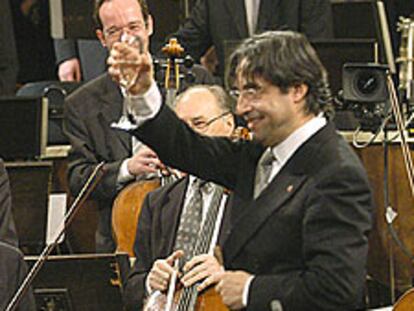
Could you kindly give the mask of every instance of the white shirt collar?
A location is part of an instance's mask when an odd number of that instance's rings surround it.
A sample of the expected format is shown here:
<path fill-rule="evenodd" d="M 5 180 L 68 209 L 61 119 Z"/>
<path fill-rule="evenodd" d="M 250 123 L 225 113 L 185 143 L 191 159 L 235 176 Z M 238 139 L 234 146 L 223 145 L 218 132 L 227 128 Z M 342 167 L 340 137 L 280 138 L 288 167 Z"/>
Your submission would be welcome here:
<path fill-rule="evenodd" d="M 282 166 L 289 160 L 296 150 L 315 134 L 318 131 L 328 123 L 321 113 L 319 115 L 313 118 L 297 129 L 292 133 L 283 141 L 276 146 L 272 147 L 272 151 L 279 165 Z"/>

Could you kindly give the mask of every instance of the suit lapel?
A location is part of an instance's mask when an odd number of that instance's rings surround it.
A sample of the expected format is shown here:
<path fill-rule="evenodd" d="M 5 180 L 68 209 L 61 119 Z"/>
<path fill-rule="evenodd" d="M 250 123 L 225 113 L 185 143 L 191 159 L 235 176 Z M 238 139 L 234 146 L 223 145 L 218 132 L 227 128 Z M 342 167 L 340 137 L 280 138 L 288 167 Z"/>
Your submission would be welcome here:
<path fill-rule="evenodd" d="M 102 108 L 100 113 L 100 117 L 104 123 L 103 127 L 108 129 L 107 137 L 115 137 L 120 143 L 122 149 L 129 154 L 131 150 L 131 136 L 127 132 L 111 128 L 111 124 L 118 121 L 122 114 L 123 98 L 119 89 L 115 84 L 108 76 L 106 80 L 105 89 L 100 96 L 100 99 L 103 103 Z"/>
<path fill-rule="evenodd" d="M 227 8 L 229 16 L 233 18 L 234 23 L 241 38 L 249 37 L 248 36 L 248 31 L 246 17 L 245 7 L 244 0 L 225 0 L 224 2 Z"/>
<path fill-rule="evenodd" d="M 321 164 L 317 162 L 317 154 L 321 145 L 329 143 L 330 139 L 337 135 L 333 124 L 330 123 L 319 131 L 299 148 L 278 174 L 256 200 L 248 199 L 242 197 L 232 205 L 232 209 L 236 208 L 239 212 L 240 216 L 235 215 L 231 216 L 233 220 L 231 232 L 225 242 L 225 255 L 227 263 L 231 261 L 269 218 L 274 213 L 284 206 L 287 201 L 295 195 L 308 178 L 309 172 L 315 170 L 315 165 Z"/>
<path fill-rule="evenodd" d="M 249 240 L 271 216 L 272 214 L 276 212 L 292 197 L 305 181 L 307 177 L 303 175 L 295 175 L 288 172 L 278 174 L 269 185 L 256 200 L 249 203 L 244 208 L 246 209 L 239 218 L 236 219 L 232 227 L 232 232 L 225 241 L 226 255 L 226 261 L 231 261 L 239 252 Z M 237 228 L 243 228 L 240 230 Z"/>
<path fill-rule="evenodd" d="M 161 252 L 163 253 L 164 257 L 172 253 L 173 248 L 175 240 L 174 236 L 175 237 L 179 222 L 184 200 L 188 182 L 188 177 L 178 183 L 176 186 L 171 188 L 168 194 L 163 202 L 161 202 L 162 207 L 161 216 L 161 224 L 160 222 L 161 230 L 161 240 L 164 241 L 160 247 Z"/>

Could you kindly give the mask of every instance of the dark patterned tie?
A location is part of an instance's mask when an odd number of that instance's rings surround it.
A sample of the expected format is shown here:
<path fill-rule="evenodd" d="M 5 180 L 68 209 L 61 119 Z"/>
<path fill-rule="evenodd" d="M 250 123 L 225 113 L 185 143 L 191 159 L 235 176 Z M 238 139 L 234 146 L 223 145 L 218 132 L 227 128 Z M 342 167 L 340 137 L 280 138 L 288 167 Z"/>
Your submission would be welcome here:
<path fill-rule="evenodd" d="M 178 250 L 180 249 L 184 251 L 184 256 L 180 263 L 180 267 L 187 261 L 192 258 L 193 254 L 193 250 L 196 243 L 202 219 L 202 188 L 207 182 L 197 179 L 191 184 L 192 190 L 192 195 L 188 201 L 188 203 L 184 206 L 176 236 L 174 250 Z"/>
<path fill-rule="evenodd" d="M 268 148 L 263 154 L 260 159 L 257 166 L 256 171 L 255 182 L 254 195 L 255 200 L 267 186 L 269 182 L 269 178 L 272 170 L 272 165 L 275 160 L 274 154 L 270 148 Z"/>

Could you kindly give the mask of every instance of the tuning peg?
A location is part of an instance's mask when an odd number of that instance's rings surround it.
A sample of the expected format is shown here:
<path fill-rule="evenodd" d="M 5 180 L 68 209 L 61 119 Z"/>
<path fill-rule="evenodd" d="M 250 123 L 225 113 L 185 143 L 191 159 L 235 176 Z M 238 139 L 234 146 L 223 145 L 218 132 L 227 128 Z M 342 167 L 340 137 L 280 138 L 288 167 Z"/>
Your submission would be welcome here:
<path fill-rule="evenodd" d="M 184 67 L 188 69 L 191 69 L 193 67 L 194 63 L 194 62 L 193 58 L 189 55 L 187 55 L 184 59 Z"/>

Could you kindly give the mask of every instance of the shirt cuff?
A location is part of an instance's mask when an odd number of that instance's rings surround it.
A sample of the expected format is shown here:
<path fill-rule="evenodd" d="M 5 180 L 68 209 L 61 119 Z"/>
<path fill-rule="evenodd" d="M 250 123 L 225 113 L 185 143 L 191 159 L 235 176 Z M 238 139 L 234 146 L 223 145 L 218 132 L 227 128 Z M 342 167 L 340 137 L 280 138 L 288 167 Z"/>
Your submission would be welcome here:
<path fill-rule="evenodd" d="M 130 159 L 129 157 L 128 159 L 124 160 L 121 165 L 118 173 L 117 180 L 117 187 L 118 189 L 122 188 L 125 183 L 131 181 L 135 178 L 135 176 L 129 173 L 127 166 Z"/>
<path fill-rule="evenodd" d="M 158 113 L 161 108 L 162 102 L 162 98 L 159 90 L 154 80 L 152 84 L 146 93 L 142 95 L 132 96 L 126 98 L 127 107 L 127 111 L 132 118 L 135 122 L 137 126 L 141 125 L 146 121 L 154 117 Z"/>
<path fill-rule="evenodd" d="M 247 281 L 246 281 L 243 292 L 242 301 L 243 307 L 247 307 L 248 302 L 248 298 L 250 286 L 255 276 L 253 274 L 252 277 L 251 275 Z"/>
<path fill-rule="evenodd" d="M 151 287 L 149 283 L 149 281 L 148 274 L 145 281 L 145 286 L 146 292 L 148 296 L 152 294 L 153 293 L 153 289 Z"/>

